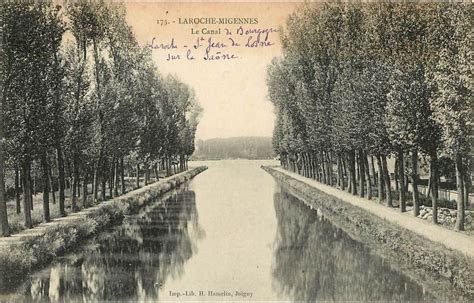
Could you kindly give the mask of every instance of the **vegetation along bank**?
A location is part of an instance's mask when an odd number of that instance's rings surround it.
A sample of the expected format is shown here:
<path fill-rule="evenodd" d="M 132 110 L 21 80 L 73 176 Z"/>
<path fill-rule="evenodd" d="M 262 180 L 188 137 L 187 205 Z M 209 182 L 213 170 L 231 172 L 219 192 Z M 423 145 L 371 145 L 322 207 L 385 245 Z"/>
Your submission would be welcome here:
<path fill-rule="evenodd" d="M 312 208 L 317 210 L 327 217 L 337 226 L 341 228 L 353 238 L 366 244 L 392 261 L 419 281 L 423 281 L 430 289 L 434 289 L 441 298 L 452 300 L 472 300 L 474 296 L 474 259 L 461 251 L 449 248 L 440 243 L 430 240 L 419 233 L 378 215 L 356 206 L 341 195 L 330 195 L 308 184 L 290 176 L 291 173 L 285 173 L 277 168 L 262 167 L 293 194 L 300 198 Z M 412 219 L 422 226 L 434 226 L 408 215 L 402 215 L 408 219 Z M 445 233 L 460 234 L 446 229 Z M 450 298 L 443 298 L 449 294 Z"/>
<path fill-rule="evenodd" d="M 71 1 L 62 5 L 48 1 L 22 2 L 14 1 L 0 5 L 0 59 L 0 173 L 0 237 L 13 234 L 22 229 L 32 228 L 39 221 L 48 222 L 55 217 L 62 217 L 128 191 L 132 187 L 140 187 L 140 179 L 147 185 L 153 176 L 167 176 L 186 169 L 189 157 L 194 151 L 194 137 L 202 110 L 192 88 L 174 76 L 161 74 L 153 61 L 151 49 L 139 44 L 131 27 L 126 21 L 126 8 L 123 4 L 100 1 Z M 37 193 L 41 193 L 42 201 L 37 203 Z"/>
<path fill-rule="evenodd" d="M 159 181 L 108 201 L 103 202 L 95 206 L 83 210 L 66 217 L 55 219 L 48 223 L 44 223 L 33 229 L 29 229 L 7 238 L 0 238 L 0 289 L 6 289 L 16 286 L 11 284 L 20 277 L 25 276 L 30 272 L 48 263 L 55 257 L 64 253 L 76 245 L 80 241 L 102 230 L 109 225 L 120 223 L 124 215 L 134 212 L 143 205 L 192 178 L 208 168 L 204 166 L 200 166 Z"/>

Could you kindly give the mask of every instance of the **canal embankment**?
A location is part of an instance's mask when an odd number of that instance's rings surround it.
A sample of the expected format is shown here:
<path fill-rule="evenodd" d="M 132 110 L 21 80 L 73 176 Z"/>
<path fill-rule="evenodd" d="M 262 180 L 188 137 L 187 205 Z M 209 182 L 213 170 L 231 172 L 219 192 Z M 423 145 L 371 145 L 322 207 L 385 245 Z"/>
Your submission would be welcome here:
<path fill-rule="evenodd" d="M 388 258 L 396 262 L 402 268 L 409 269 L 416 278 L 426 280 L 430 285 L 440 289 L 448 289 L 458 298 L 469 300 L 474 300 L 474 237 L 438 226 L 416 218 L 410 213 L 400 213 L 397 209 L 389 208 L 364 198 L 358 197 L 333 187 L 322 184 L 316 181 L 285 170 L 280 167 L 267 167 L 261 167 L 270 174 L 282 185 L 312 208 L 317 209 L 352 237 L 370 246 Z"/>
<path fill-rule="evenodd" d="M 111 225 L 120 223 L 125 215 L 132 213 L 142 206 L 184 183 L 207 169 L 207 166 L 199 166 L 163 179 L 120 196 L 64 217 L 54 219 L 50 222 L 41 224 L 34 228 L 26 230 L 8 237 L 0 238 L 0 289 L 12 287 L 13 280 L 26 275 L 33 270 L 47 264 L 57 256 L 62 255 L 88 237 L 101 231 Z"/>

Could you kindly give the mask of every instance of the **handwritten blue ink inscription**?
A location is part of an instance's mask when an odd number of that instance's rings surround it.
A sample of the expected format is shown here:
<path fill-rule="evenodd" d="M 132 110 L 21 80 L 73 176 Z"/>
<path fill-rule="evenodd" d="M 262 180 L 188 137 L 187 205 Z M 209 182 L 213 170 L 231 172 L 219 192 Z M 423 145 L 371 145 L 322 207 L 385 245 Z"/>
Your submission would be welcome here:
<path fill-rule="evenodd" d="M 147 45 L 151 50 L 162 52 L 165 57 L 166 61 L 193 60 L 203 60 L 208 62 L 217 61 L 227 61 L 239 58 L 240 50 L 248 49 L 252 50 L 262 49 L 274 46 L 274 39 L 278 30 L 274 28 L 246 28 L 240 26 L 236 28 L 218 28 L 214 29 L 204 28 L 200 29 L 192 28 L 190 33 L 195 37 L 193 42 L 188 44 L 179 42 L 177 38 L 173 37 L 165 41 L 160 39 L 160 37 L 153 37 Z"/>

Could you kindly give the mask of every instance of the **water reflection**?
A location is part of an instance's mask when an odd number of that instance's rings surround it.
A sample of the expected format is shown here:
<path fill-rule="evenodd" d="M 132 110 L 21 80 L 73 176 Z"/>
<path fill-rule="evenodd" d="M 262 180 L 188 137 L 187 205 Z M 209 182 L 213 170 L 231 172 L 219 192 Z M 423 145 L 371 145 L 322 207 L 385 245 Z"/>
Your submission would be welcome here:
<path fill-rule="evenodd" d="M 209 166 L 209 170 L 192 180 L 188 188 L 173 194 L 165 202 L 149 204 L 139 214 L 125 218 L 122 225 L 100 234 L 83 247 L 38 272 L 24 285 L 8 294 L 0 294 L 0 302 L 25 301 L 65 302 L 86 301 L 213 301 L 218 302 L 228 300 L 273 301 L 419 301 L 432 299 L 417 282 L 392 269 L 391 265 L 351 238 L 323 217 L 318 216 L 300 201 L 282 190 L 272 177 L 261 169 L 260 165 L 274 165 L 274 162 L 235 160 L 200 163 Z M 251 292 L 253 297 L 233 296 L 209 296 L 207 290 L 222 292 Z M 205 296 L 175 296 L 178 291 L 205 291 Z M 437 288 L 430 288 L 430 292 L 441 293 Z"/>
<path fill-rule="evenodd" d="M 331 224 L 325 217 L 316 215 L 316 211 L 312 211 L 301 201 L 282 189 L 282 191 L 274 194 L 274 205 L 278 223 L 273 266 L 274 287 L 281 297 L 286 297 L 296 301 L 416 301 L 433 300 L 432 296 L 424 291 L 422 287 L 414 281 L 392 269 L 382 258 L 370 252 L 368 248 L 352 239 L 340 229 Z"/>
<path fill-rule="evenodd" d="M 204 237 L 204 233 L 199 224 L 194 191 L 181 190 L 176 192 L 160 203 L 153 203 L 144 209 L 138 214 L 126 218 L 122 225 L 116 227 L 109 232 L 102 233 L 78 251 L 63 258 L 45 270 L 33 276 L 25 288 L 25 301 L 86 301 L 109 300 L 135 300 L 140 301 L 157 300 L 159 291 L 169 277 L 176 278 L 183 275 L 185 262 L 191 258 L 196 252 L 196 241 Z"/>

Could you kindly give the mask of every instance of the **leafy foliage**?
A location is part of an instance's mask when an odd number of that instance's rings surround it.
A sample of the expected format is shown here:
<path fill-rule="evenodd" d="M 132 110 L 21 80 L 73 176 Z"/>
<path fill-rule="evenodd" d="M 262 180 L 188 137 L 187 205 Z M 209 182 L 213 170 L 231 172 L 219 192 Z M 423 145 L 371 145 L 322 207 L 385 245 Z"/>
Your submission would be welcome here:
<path fill-rule="evenodd" d="M 333 169 L 337 165 L 336 182 L 339 187 L 350 189 L 355 195 L 357 185 L 362 196 L 367 182 L 367 197 L 371 198 L 372 184 L 385 182 L 377 188 L 380 201 L 385 187 L 389 206 L 391 206 L 391 184 L 385 158 L 396 154 L 399 170 L 401 211 L 404 211 L 404 175 L 410 173 L 413 182 L 417 182 L 419 152 L 429 157 L 435 209 L 438 178 L 438 157 L 446 155 L 457 161 L 456 168 L 459 172 L 458 193 L 458 222 L 462 222 L 464 209 L 459 206 L 466 203 L 469 177 L 466 167 L 469 161 L 469 125 L 472 114 L 472 69 L 470 41 L 472 37 L 472 5 L 464 3 L 404 3 L 383 2 L 366 4 L 339 3 L 323 4 L 303 4 L 288 19 L 285 31 L 281 31 L 283 58 L 275 58 L 268 67 L 267 80 L 269 98 L 275 106 L 277 117 L 273 140 L 274 149 L 279 154 L 284 166 L 329 184 L 333 184 Z M 384 175 L 375 182 L 375 168 L 369 173 L 368 156 L 378 160 L 378 175 Z M 411 153 L 410 161 L 403 157 Z M 414 199 L 418 200 L 418 194 L 414 193 Z"/>

